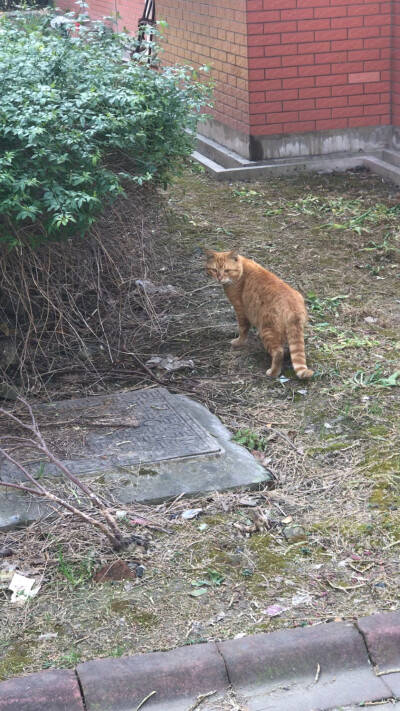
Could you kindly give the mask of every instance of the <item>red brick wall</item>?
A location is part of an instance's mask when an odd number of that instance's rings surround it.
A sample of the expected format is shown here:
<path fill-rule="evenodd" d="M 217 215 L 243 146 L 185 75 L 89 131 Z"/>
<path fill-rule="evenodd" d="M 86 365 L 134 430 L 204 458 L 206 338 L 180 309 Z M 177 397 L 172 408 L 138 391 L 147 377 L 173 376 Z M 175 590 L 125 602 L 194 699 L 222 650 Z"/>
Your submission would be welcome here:
<path fill-rule="evenodd" d="M 399 127 L 400 125 L 400 0 L 393 0 L 392 37 L 392 119 L 393 125 Z"/>
<path fill-rule="evenodd" d="M 263 135 L 390 124 L 390 75 L 391 9 L 390 2 L 378 2 L 374 0 L 248 0 L 249 84 L 252 135 Z"/>
<path fill-rule="evenodd" d="M 156 19 L 165 19 L 169 25 L 164 32 L 164 59 L 166 63 L 183 62 L 195 65 L 211 64 L 211 76 L 216 80 L 214 117 L 222 124 L 234 129 L 244 136 L 261 136 L 387 125 L 392 122 L 400 126 L 400 0 L 221 0 L 156 0 Z M 97 18 L 116 10 L 123 16 L 117 26 L 135 31 L 144 6 L 144 0 L 88 0 L 92 16 Z M 69 0 L 60 0 L 62 7 L 71 6 Z M 390 82 L 393 68 L 393 88 Z"/>
<path fill-rule="evenodd" d="M 247 45 L 246 0 L 156 0 L 156 8 L 157 20 L 165 19 L 169 25 L 164 32 L 165 37 L 163 58 L 166 63 L 182 62 L 197 65 L 211 64 L 211 76 L 216 82 L 214 95 L 215 109 L 211 112 L 218 121 L 248 135 L 249 129 L 248 64 Z"/>

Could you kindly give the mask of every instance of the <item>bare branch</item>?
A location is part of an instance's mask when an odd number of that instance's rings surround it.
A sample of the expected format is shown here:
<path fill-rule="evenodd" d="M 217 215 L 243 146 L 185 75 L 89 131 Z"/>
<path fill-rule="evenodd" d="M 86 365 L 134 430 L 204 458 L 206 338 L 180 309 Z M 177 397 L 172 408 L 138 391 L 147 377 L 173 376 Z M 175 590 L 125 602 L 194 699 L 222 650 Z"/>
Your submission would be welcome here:
<path fill-rule="evenodd" d="M 0 414 L 10 419 L 23 429 L 33 433 L 34 437 L 19 437 L 15 435 L 1 437 L 1 441 L 12 441 L 12 452 L 21 447 L 29 447 L 41 453 L 61 471 L 68 480 L 81 490 L 106 521 L 104 523 L 77 508 L 64 499 L 55 495 L 44 485 L 36 480 L 26 466 L 15 458 L 4 446 L 0 447 L 0 454 L 21 471 L 28 480 L 33 484 L 34 488 L 12 482 L 0 481 L 1 487 L 16 489 L 34 495 L 40 496 L 66 509 L 83 520 L 101 530 L 111 543 L 114 549 L 118 550 L 134 541 L 139 545 L 147 546 L 149 541 L 133 534 L 125 539 L 114 518 L 98 495 L 94 492 L 68 469 L 49 449 L 41 433 L 31 406 L 24 398 L 17 398 L 27 409 L 31 418 L 32 424 L 28 424 L 12 413 L 0 407 Z"/>

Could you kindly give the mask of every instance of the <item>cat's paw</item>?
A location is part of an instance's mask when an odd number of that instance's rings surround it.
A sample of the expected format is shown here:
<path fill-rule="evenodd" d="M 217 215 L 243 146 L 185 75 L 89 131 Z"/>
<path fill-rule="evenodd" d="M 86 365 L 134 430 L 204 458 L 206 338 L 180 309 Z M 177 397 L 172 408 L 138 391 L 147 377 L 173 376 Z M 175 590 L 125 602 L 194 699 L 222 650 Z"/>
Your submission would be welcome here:
<path fill-rule="evenodd" d="M 269 368 L 266 372 L 266 374 L 268 377 L 275 378 L 279 377 L 280 373 L 280 371 Z"/>
<path fill-rule="evenodd" d="M 246 342 L 246 340 L 239 337 L 234 339 L 230 342 L 233 347 L 237 348 L 243 346 Z"/>
<path fill-rule="evenodd" d="M 314 372 L 313 370 L 306 368 L 302 370 L 301 370 L 296 373 L 297 377 L 302 380 L 311 378 L 313 376 Z"/>

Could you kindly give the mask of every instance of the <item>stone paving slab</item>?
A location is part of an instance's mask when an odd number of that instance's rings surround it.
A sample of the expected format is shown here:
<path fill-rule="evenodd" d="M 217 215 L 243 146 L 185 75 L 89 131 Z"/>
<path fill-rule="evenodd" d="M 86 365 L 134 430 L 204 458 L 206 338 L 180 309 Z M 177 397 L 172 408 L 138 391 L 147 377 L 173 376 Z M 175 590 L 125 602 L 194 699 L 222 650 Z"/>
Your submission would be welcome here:
<path fill-rule="evenodd" d="M 228 675 L 235 690 L 246 697 L 249 711 L 309 711 L 313 709 L 327 709 L 337 704 L 347 705 L 357 701 L 377 701 L 390 697 L 384 681 L 374 675 L 362 637 L 353 624 L 341 623 L 327 624 L 250 636 L 241 640 L 226 641 L 218 645 L 226 663 Z"/>
<path fill-rule="evenodd" d="M 197 495 L 210 492 L 263 487 L 272 478 L 267 470 L 258 463 L 248 450 L 232 441 L 230 432 L 206 407 L 188 397 L 170 394 L 164 387 L 145 390 L 60 402 L 42 407 L 48 420 L 57 422 L 49 440 L 63 462 L 74 473 L 80 476 L 101 474 L 105 493 L 109 490 L 120 504 L 129 504 L 137 501 L 143 503 L 158 503 L 182 494 Z M 35 519 L 50 509 L 35 498 L 0 493 L 0 531 Z M 10 465 L 1 463 L 0 476 L 3 480 L 20 480 L 20 472 Z M 66 451 L 65 438 L 71 443 L 78 456 L 74 460 Z M 51 476 L 57 473 L 53 464 L 46 463 L 44 476 Z M 130 421 L 131 425 L 123 426 Z"/>
<path fill-rule="evenodd" d="M 73 670 L 48 670 L 23 677 L 14 678 L 0 683 L 0 711 L 84 711 L 84 707 L 77 677 Z"/>
<path fill-rule="evenodd" d="M 175 395 L 178 406 L 191 415 L 213 437 L 217 440 L 223 450 L 220 454 L 159 462 L 151 467 L 150 474 L 145 474 L 146 468 L 142 467 L 142 474 L 136 475 L 132 470 L 132 480 L 124 479 L 124 488 L 120 486 L 121 477 L 106 477 L 106 482 L 115 483 L 113 494 L 121 503 L 130 503 L 136 500 L 145 503 L 158 503 L 183 493 L 187 495 L 195 495 L 217 491 L 240 490 L 263 488 L 271 479 L 270 473 L 258 463 L 249 451 L 231 440 L 232 434 L 205 406 L 185 396 Z"/>
<path fill-rule="evenodd" d="M 210 454 L 219 455 L 224 451 L 217 440 L 211 436 L 177 399 L 163 387 L 68 400 L 36 406 L 34 411 L 49 448 L 73 473 L 78 475 L 97 474 L 134 466 L 153 464 L 162 461 Z M 1 469 L 3 480 L 19 481 L 24 478 L 19 469 L 10 463 L 4 462 Z M 57 468 L 52 462 L 44 462 L 41 476 L 60 475 Z M 28 462 L 40 461 L 40 456 L 33 450 L 27 450 L 25 456 Z M 34 463 L 26 466 L 33 474 L 38 467 Z"/>
<path fill-rule="evenodd" d="M 364 638 L 369 651 L 370 657 L 372 662 L 380 673 L 387 672 L 380 677 L 389 688 L 394 696 L 400 699 L 400 612 L 396 611 L 362 618 L 358 620 L 358 627 Z"/>
<path fill-rule="evenodd" d="M 362 634 L 368 647 L 372 663 L 377 666 L 380 672 L 396 668 L 400 669 L 400 611 L 386 613 L 360 618 L 357 623 L 358 628 Z"/>
<path fill-rule="evenodd" d="M 5 532 L 23 526 L 28 525 L 39 518 L 51 513 L 51 507 L 43 503 L 39 497 L 27 495 L 17 491 L 6 490 L 0 487 L 0 532 Z"/>
<path fill-rule="evenodd" d="M 212 698 L 201 705 L 204 711 L 224 711 L 231 706 L 226 694 L 229 688 L 242 700 L 247 711 L 351 711 L 364 706 L 386 711 L 400 708 L 399 698 L 386 683 L 392 675 L 376 676 L 370 661 L 367 646 L 356 624 L 331 623 L 256 635 L 236 640 L 195 645 L 164 652 L 90 661 L 79 665 L 75 672 L 52 670 L 0 683 L 0 711 L 82 711 L 76 678 L 79 678 L 86 711 L 134 711 L 146 698 L 145 711 L 188 711 L 200 695 L 216 691 Z M 388 624 L 387 615 L 376 615 L 359 621 L 358 625 L 378 631 L 381 620 L 383 631 Z M 390 619 L 391 629 L 400 632 L 400 622 L 397 616 Z M 382 654 L 390 653 L 391 640 L 386 651 L 382 640 L 380 650 Z"/>
<path fill-rule="evenodd" d="M 146 703 L 146 711 L 168 709 L 175 711 L 186 711 L 196 699 L 198 694 L 204 694 L 211 690 L 226 691 L 229 685 L 223 660 L 215 644 L 209 643 L 181 648 L 167 652 L 153 653 L 117 659 L 97 660 L 80 664 L 77 670 L 86 704 L 87 711 L 130 711 L 137 708 L 146 697 L 156 691 Z"/>
<path fill-rule="evenodd" d="M 381 678 L 391 691 L 394 697 L 400 699 L 400 673 L 393 673 L 391 674 L 384 674 Z"/>

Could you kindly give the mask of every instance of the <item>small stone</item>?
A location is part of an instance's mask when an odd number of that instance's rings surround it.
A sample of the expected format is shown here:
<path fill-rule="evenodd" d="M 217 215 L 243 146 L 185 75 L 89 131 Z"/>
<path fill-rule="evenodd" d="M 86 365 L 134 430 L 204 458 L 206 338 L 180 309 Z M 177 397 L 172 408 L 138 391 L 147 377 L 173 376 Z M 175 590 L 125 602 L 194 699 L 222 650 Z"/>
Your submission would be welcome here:
<path fill-rule="evenodd" d="M 127 511 L 125 510 L 117 510 L 115 514 L 116 518 L 119 520 L 123 519 L 127 517 Z"/>
<path fill-rule="evenodd" d="M 59 637 L 57 632 L 53 633 L 47 633 L 39 635 L 37 639 L 43 641 L 41 640 L 46 640 Z"/>
<path fill-rule="evenodd" d="M 291 540 L 299 538 L 305 536 L 305 530 L 302 526 L 298 525 L 293 525 L 291 526 L 286 526 L 283 530 L 283 534 L 287 540 Z"/>

